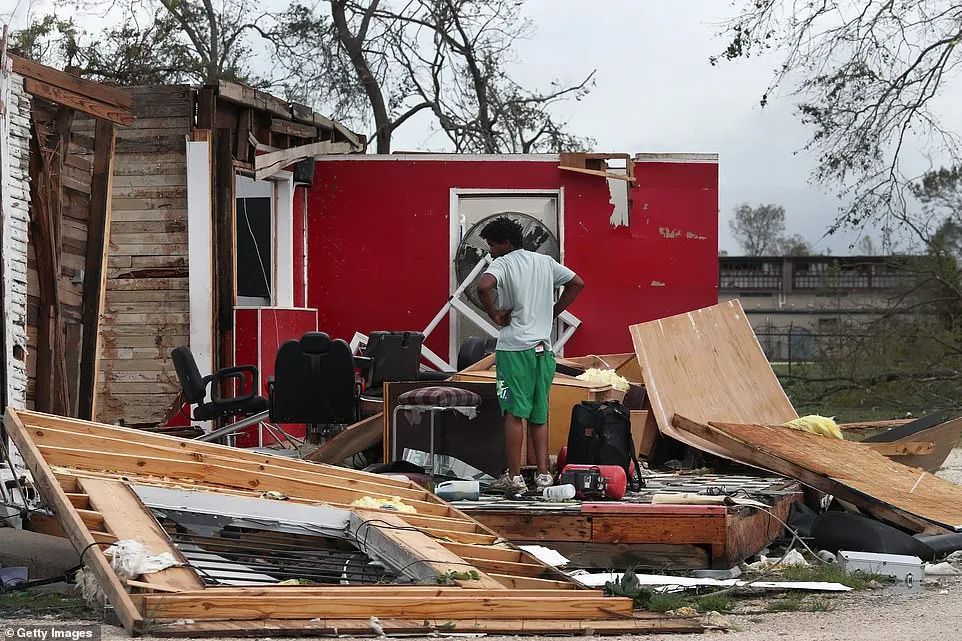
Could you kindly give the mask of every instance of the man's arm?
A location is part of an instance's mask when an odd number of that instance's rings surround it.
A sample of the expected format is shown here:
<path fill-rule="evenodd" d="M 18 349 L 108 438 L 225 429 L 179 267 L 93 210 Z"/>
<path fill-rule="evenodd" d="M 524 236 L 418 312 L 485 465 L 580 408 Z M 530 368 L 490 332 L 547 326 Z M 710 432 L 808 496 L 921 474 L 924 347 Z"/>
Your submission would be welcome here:
<path fill-rule="evenodd" d="M 554 317 L 559 316 L 575 299 L 585 285 L 584 281 L 576 274 L 573 278 L 563 285 L 563 289 L 558 301 L 554 304 Z"/>
<path fill-rule="evenodd" d="M 489 273 L 483 273 L 477 286 L 479 297 L 486 312 L 493 322 L 500 327 L 504 327 L 510 324 L 510 310 L 497 310 L 495 306 L 494 294 L 494 290 L 497 284 L 497 278 Z"/>

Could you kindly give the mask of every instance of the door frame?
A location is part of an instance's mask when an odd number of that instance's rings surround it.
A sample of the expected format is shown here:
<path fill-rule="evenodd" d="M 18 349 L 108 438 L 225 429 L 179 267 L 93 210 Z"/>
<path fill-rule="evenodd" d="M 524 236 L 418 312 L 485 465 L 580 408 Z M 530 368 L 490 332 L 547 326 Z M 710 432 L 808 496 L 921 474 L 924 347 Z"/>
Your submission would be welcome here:
<path fill-rule="evenodd" d="M 557 200 L 557 214 L 559 253 L 561 265 L 565 262 L 564 186 L 553 189 L 531 189 L 463 188 L 451 188 L 449 194 L 449 256 L 448 260 L 449 278 L 448 295 L 452 294 L 458 285 L 454 261 L 461 240 L 460 203 L 461 196 L 503 196 L 512 197 L 535 196 L 554 196 Z M 449 343 L 449 362 L 456 365 L 457 359 L 458 314 L 452 309 L 448 319 Z M 563 355 L 563 348 L 558 355 Z"/>

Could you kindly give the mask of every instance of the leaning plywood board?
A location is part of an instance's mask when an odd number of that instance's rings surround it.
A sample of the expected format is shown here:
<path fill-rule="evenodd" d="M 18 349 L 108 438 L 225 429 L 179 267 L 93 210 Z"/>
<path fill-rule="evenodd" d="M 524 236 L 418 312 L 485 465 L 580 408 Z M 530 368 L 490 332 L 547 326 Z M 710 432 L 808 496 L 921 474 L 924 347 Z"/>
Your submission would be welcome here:
<path fill-rule="evenodd" d="M 676 429 L 671 423 L 675 413 L 703 424 L 711 420 L 744 423 L 780 424 L 798 417 L 767 360 L 739 302 L 735 300 L 682 314 L 631 326 L 630 331 L 651 404 L 660 432 L 713 454 L 727 455 L 713 443 L 693 434 Z"/>
<path fill-rule="evenodd" d="M 778 471 L 852 503 L 875 516 L 920 531 L 926 522 L 950 530 L 962 530 L 962 487 L 939 478 L 923 470 L 902 465 L 857 443 L 825 437 L 780 426 L 711 422 L 707 431 L 679 417 L 676 423 L 679 427 L 701 433 L 735 454 L 734 458 L 746 463 L 772 468 L 779 467 Z M 913 527 L 912 520 L 922 527 Z"/>
<path fill-rule="evenodd" d="M 57 520 L 47 524 L 49 533 L 66 535 L 83 554 L 128 631 L 136 635 L 146 626 L 190 619 L 200 627 L 247 635 L 266 628 L 265 621 L 284 620 L 285 634 L 318 632 L 311 624 L 321 616 L 366 623 L 373 615 L 399 620 L 401 628 L 445 620 L 500 621 L 489 629 L 525 631 L 524 621 L 539 621 L 532 629 L 556 633 L 583 628 L 590 621 L 603 621 L 606 633 L 691 629 L 690 622 L 646 617 L 636 625 L 630 600 L 580 590 L 567 576 L 500 540 L 494 532 L 412 483 L 325 465 L 314 464 L 89 422 L 8 408 L 4 425 L 28 463 L 35 483 Z M 321 537 L 311 550 L 356 546 L 358 553 L 379 561 L 395 575 L 430 584 L 444 581 L 445 587 L 399 583 L 343 585 L 347 566 L 318 586 L 279 585 L 282 576 L 293 571 L 288 558 L 271 576 L 262 552 L 289 543 L 291 534 Z M 169 553 L 186 566 L 134 576 L 126 582 L 116 575 L 93 541 L 113 542 L 138 538 L 151 553 Z M 186 534 L 179 517 L 190 523 L 218 521 L 214 534 L 230 526 L 228 535 Z M 261 583 L 254 589 L 229 585 L 241 567 Z M 378 506 L 392 496 L 417 512 L 395 512 Z M 374 497 L 361 510 L 353 502 Z M 176 635 L 176 624 L 165 629 Z"/>

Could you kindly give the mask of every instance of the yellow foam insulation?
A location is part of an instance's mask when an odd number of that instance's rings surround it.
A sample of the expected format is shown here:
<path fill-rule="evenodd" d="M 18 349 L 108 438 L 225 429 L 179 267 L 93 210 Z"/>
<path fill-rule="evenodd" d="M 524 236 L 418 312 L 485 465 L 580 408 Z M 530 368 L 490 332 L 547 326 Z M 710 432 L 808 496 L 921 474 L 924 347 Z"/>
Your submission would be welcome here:
<path fill-rule="evenodd" d="M 816 415 L 807 415 L 784 423 L 783 425 L 795 429 L 841 440 L 844 439 L 837 424 L 833 418 Z"/>

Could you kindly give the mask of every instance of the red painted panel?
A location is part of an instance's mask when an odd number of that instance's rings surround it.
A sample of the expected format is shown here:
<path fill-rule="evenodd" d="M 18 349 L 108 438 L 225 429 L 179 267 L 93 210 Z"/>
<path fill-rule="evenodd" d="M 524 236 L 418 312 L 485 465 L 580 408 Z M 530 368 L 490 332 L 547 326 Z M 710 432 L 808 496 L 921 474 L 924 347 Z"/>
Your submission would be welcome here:
<path fill-rule="evenodd" d="M 586 280 L 586 288 L 572 310 L 583 322 L 566 347 L 567 354 L 621 353 L 633 350 L 627 326 L 717 303 L 718 264 L 717 249 L 717 163 L 636 163 L 637 184 L 630 191 L 631 207 L 628 226 L 612 227 L 610 220 L 612 208 L 605 205 L 609 196 L 606 185 L 590 176 L 575 174 L 565 179 L 566 197 L 565 228 L 566 263 Z M 580 195 L 575 203 L 567 195 L 569 190 Z"/>
<path fill-rule="evenodd" d="M 570 310 L 584 322 L 566 347 L 566 354 L 626 352 L 632 348 L 627 325 L 717 303 L 717 163 L 638 163 L 638 184 L 632 191 L 633 204 L 628 226 L 613 227 L 610 220 L 613 209 L 607 183 L 603 178 L 561 171 L 554 162 L 487 159 L 470 161 L 386 159 L 318 161 L 309 201 L 308 305 L 319 310 L 319 327 L 333 336 L 349 339 L 355 331 L 369 332 L 377 329 L 422 330 L 446 301 L 449 291 L 449 214 L 452 188 L 493 190 L 564 189 L 563 231 L 566 263 L 581 275 L 588 286 Z M 428 345 L 438 354 L 447 354 L 448 326 L 444 321 L 429 338 Z"/>
<path fill-rule="evenodd" d="M 235 353 L 235 365 L 251 364 L 257 366 L 259 375 L 258 386 L 260 396 L 268 397 L 268 378 L 274 375 L 275 358 L 280 345 L 291 339 L 299 339 L 305 332 L 317 330 L 316 310 L 308 309 L 265 308 L 243 308 L 235 310 L 235 332 L 237 349 Z M 253 447 L 259 444 L 257 426 L 253 426 L 239 433 L 236 443 L 239 447 Z M 303 438 L 305 433 L 305 425 L 283 425 L 284 430 L 295 436 Z M 266 431 L 263 436 L 264 446 L 274 441 Z"/>

